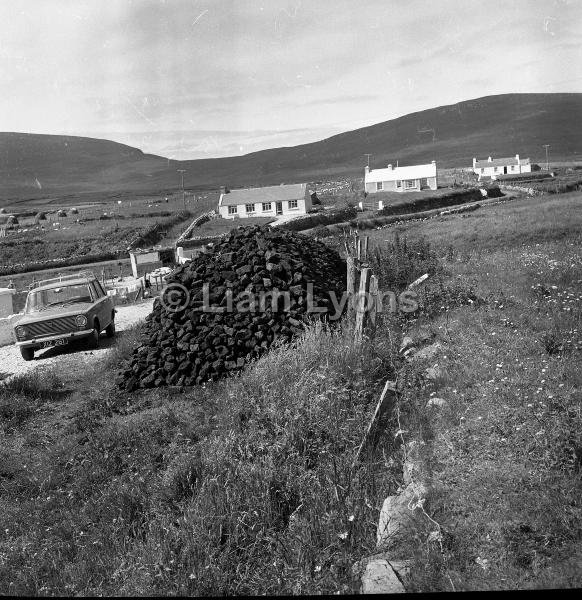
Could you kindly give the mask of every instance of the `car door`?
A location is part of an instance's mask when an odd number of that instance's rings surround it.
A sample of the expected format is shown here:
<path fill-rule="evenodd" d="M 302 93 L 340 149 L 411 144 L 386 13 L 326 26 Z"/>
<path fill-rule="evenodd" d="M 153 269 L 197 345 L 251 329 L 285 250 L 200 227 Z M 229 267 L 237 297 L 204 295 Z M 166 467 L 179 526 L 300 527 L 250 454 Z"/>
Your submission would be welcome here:
<path fill-rule="evenodd" d="M 91 284 L 94 291 L 95 299 L 96 299 L 94 307 L 97 318 L 98 318 L 101 330 L 105 329 L 109 324 L 111 320 L 111 312 L 109 309 L 109 305 L 108 298 L 101 287 L 98 282 L 94 281 Z"/>
<path fill-rule="evenodd" d="M 107 293 L 104 289 L 100 282 L 96 280 L 95 282 L 95 286 L 98 290 L 102 296 L 102 304 L 107 325 L 109 325 L 113 321 L 114 317 L 114 304 L 112 299 Z"/>

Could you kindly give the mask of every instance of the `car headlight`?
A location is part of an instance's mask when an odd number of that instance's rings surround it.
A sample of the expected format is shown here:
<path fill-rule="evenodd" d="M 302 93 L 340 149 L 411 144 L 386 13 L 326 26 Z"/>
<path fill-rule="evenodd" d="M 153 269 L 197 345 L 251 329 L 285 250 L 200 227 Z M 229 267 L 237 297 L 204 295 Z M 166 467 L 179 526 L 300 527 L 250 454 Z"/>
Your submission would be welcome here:
<path fill-rule="evenodd" d="M 78 327 L 84 327 L 87 323 L 87 318 L 83 315 L 79 315 L 75 317 L 75 321 Z"/>
<path fill-rule="evenodd" d="M 22 339 L 26 337 L 26 329 L 22 326 L 18 326 L 15 328 L 16 336 L 21 339 Z"/>

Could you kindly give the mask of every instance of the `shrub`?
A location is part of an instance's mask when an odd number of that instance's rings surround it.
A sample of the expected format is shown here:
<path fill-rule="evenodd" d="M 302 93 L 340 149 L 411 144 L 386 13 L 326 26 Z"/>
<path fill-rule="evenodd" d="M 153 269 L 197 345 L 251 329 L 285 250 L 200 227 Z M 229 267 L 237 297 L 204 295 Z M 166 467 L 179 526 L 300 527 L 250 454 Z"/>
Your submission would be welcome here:
<path fill-rule="evenodd" d="M 436 254 L 431 250 L 430 243 L 423 238 L 409 242 L 406 237 L 401 239 L 398 234 L 395 234 L 394 240 L 381 246 L 374 247 L 370 254 L 370 265 L 374 273 L 378 276 L 381 289 L 388 289 L 396 292 L 404 289 L 417 278 L 426 273 L 432 275 L 439 271 L 439 263 Z"/>

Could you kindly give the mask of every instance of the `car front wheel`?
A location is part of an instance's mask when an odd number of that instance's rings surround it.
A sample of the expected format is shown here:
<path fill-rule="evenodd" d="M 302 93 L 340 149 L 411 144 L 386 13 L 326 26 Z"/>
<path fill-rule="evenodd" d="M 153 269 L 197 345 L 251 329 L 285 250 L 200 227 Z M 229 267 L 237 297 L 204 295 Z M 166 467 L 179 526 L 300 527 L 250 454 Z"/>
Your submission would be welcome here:
<path fill-rule="evenodd" d="M 34 359 L 34 349 L 30 348 L 21 347 L 20 350 L 22 356 L 25 361 L 30 361 Z"/>
<path fill-rule="evenodd" d="M 99 347 L 100 333 L 100 327 L 98 321 L 96 321 L 88 343 L 89 347 L 92 349 L 96 349 Z"/>

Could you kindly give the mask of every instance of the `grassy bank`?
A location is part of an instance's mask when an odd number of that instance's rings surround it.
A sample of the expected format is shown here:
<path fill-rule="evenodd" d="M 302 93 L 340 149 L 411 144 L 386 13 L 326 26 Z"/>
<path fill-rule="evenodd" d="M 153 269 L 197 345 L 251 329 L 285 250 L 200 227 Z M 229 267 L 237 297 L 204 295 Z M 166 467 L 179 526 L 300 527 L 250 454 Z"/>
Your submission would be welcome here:
<path fill-rule="evenodd" d="M 441 528 L 443 553 L 438 544 L 424 543 L 414 545 L 416 560 L 412 571 L 411 590 L 420 591 L 581 587 L 582 581 L 579 567 L 582 550 L 582 451 L 580 397 L 582 382 L 579 367 L 582 350 L 582 260 L 580 254 L 582 216 L 579 209 L 580 194 L 524 200 L 475 213 L 412 224 L 397 231 L 377 232 L 377 244 L 404 232 L 412 238 L 427 237 L 435 241 L 444 272 L 423 290 L 424 302 L 430 301 L 433 307 L 410 324 L 412 332 L 427 327 L 438 346 L 429 360 L 409 363 L 401 376 L 406 388 L 401 399 L 401 413 L 407 439 L 420 441 L 431 488 L 425 508 Z M 438 397 L 446 403 L 442 409 L 429 408 L 426 403 Z M 437 377 L 427 379 L 425 368 L 437 366 Z"/>

